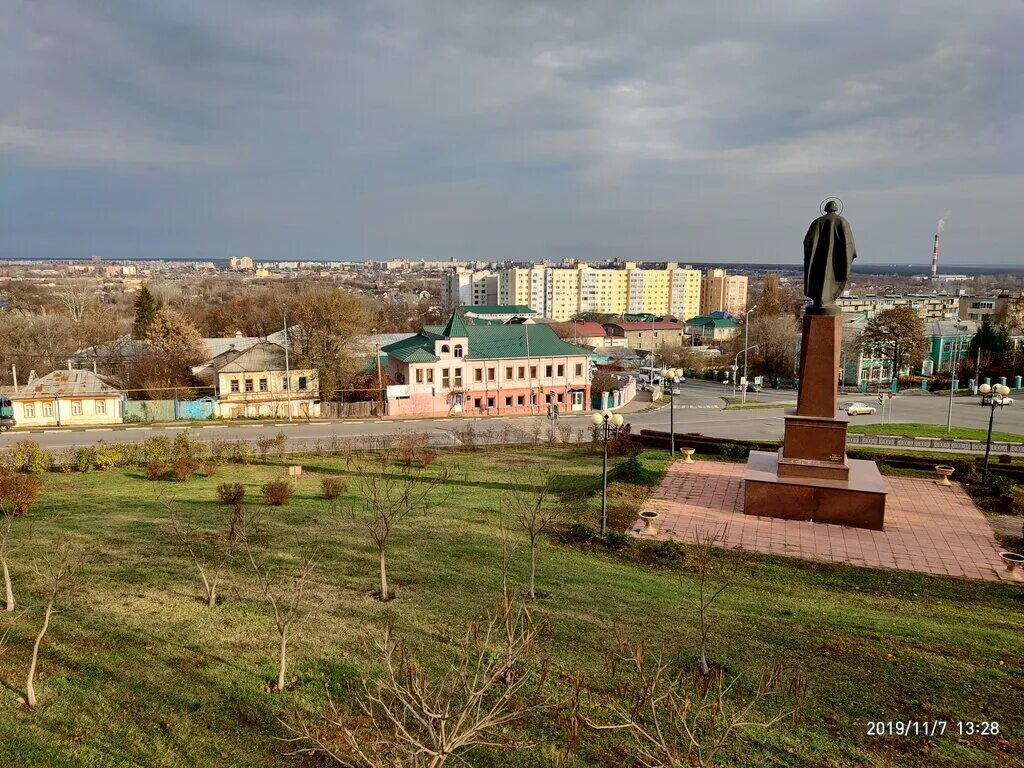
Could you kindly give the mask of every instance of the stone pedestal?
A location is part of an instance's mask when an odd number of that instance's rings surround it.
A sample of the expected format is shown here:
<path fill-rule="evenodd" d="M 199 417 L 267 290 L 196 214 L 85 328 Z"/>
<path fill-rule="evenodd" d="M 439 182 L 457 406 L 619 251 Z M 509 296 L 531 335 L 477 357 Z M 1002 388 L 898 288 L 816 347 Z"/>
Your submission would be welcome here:
<path fill-rule="evenodd" d="M 830 523 L 881 530 L 884 522 L 885 484 L 874 462 L 848 460 L 845 449 L 848 424 L 847 415 L 837 413 L 839 363 L 842 339 L 842 316 L 836 312 L 804 315 L 797 409 L 787 411 L 783 447 L 778 453 L 752 452 L 744 478 L 744 514 Z"/>

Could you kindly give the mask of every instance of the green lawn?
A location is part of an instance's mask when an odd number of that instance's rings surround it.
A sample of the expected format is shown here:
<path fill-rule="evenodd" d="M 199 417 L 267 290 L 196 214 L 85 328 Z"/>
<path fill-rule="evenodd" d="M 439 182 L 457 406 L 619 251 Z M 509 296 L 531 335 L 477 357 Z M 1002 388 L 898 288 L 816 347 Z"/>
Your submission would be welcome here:
<path fill-rule="evenodd" d="M 31 611 L 17 623 L 0 665 L 0 766 L 326 766 L 324 759 L 291 756 L 279 718 L 319 704 L 329 689 L 344 708 L 349 699 L 347 684 L 380 670 L 372 645 L 390 615 L 398 634 L 435 665 L 445 658 L 468 622 L 492 608 L 501 584 L 498 518 L 503 487 L 550 468 L 562 490 L 580 495 L 579 511 L 595 520 L 598 501 L 591 491 L 601 458 L 566 448 L 526 448 L 443 455 L 438 463 L 454 468 L 451 500 L 396 531 L 389 564 L 398 599 L 383 605 L 374 599 L 376 554 L 353 509 L 357 499 L 350 489 L 336 515 L 319 495 L 320 478 L 328 473 L 359 482 L 340 458 L 306 458 L 296 497 L 286 506 L 263 511 L 271 545 L 288 559 L 304 541 L 320 544 L 325 558 L 310 591 L 314 613 L 302 621 L 291 643 L 292 673 L 300 682 L 282 695 L 264 689 L 273 676 L 276 632 L 241 561 L 229 573 L 222 606 L 209 610 L 197 601 L 199 586 L 191 565 L 171 542 L 159 493 L 213 525 L 223 525 L 225 509 L 214 502 L 218 482 L 243 481 L 252 497 L 282 466 L 223 466 L 216 477 L 181 484 L 148 482 L 135 470 L 46 476 L 30 540 L 13 558 L 17 591 Z M 1024 688 L 1024 619 L 1021 588 L 721 552 L 717 563 L 736 578 L 717 605 L 710 660 L 747 680 L 776 661 L 805 673 L 810 691 L 799 720 L 753 736 L 728 766 L 1019 766 Z M 626 556 L 544 540 L 540 558 L 536 615 L 546 623 L 541 650 L 551 658 L 543 686 L 564 700 L 577 673 L 607 697 L 616 695 L 607 682 L 616 626 L 688 669 L 695 662 L 695 578 L 689 570 L 642 567 Z M 38 711 L 17 705 L 39 612 L 33 557 L 52 549 L 59 536 L 69 536 L 85 558 L 75 593 L 64 595 L 41 652 Z M 565 747 L 564 719 L 554 711 L 531 718 L 526 736 L 532 746 L 469 752 L 469 765 L 495 767 L 551 766 L 553 747 Z M 984 718 L 1001 722 L 1002 737 L 868 738 L 867 720 Z M 584 731 L 570 766 L 632 766 L 623 735 Z M 643 488 L 614 484 L 614 503 L 635 504 Z M 514 551 L 512 578 L 524 582 L 526 549 Z M 664 467 L 663 456 L 646 451 L 641 458 L 653 470 Z"/>
<path fill-rule="evenodd" d="M 970 439 L 983 441 L 987 439 L 987 430 L 977 428 L 955 427 L 948 433 L 945 426 L 932 424 L 900 423 L 893 424 L 856 424 L 849 427 L 849 433 L 900 436 L 909 437 Z M 1024 435 L 1013 433 L 993 431 L 993 439 L 997 441 L 1024 442 Z"/>

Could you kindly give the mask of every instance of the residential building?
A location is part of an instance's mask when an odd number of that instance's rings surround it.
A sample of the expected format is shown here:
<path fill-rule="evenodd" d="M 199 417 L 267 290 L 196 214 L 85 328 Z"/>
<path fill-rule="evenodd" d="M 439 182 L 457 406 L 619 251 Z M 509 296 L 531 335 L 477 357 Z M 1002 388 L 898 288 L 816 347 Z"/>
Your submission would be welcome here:
<path fill-rule="evenodd" d="M 19 386 L 10 395 L 18 427 L 41 426 L 98 425 L 123 423 L 122 403 L 124 396 L 120 390 L 101 377 L 89 370 L 58 370 Z"/>
<path fill-rule="evenodd" d="M 499 305 L 499 274 L 491 270 L 479 270 L 461 267 L 455 267 L 447 270 L 441 276 L 441 306 L 450 307 L 481 305 Z"/>
<path fill-rule="evenodd" d="M 980 325 L 978 322 L 969 320 L 955 321 L 943 320 L 927 322 L 925 331 L 929 341 L 929 355 L 923 370 L 924 375 L 932 375 L 953 370 L 958 362 L 967 357 L 970 344 Z"/>
<path fill-rule="evenodd" d="M 725 269 L 716 268 L 709 270 L 703 275 L 700 293 L 700 314 L 707 315 L 713 312 L 726 312 L 735 316 L 742 315 L 747 309 L 748 277 L 740 275 L 729 275 Z"/>
<path fill-rule="evenodd" d="M 979 296 L 966 296 L 958 297 L 958 305 L 959 315 L 961 319 L 981 322 L 986 315 L 992 315 L 1001 314 L 1009 309 L 1016 310 L 1024 301 L 1024 296 L 1014 296 L 1008 293 L 1001 293 L 997 295 L 985 297 Z"/>
<path fill-rule="evenodd" d="M 236 270 L 250 270 L 254 269 L 254 262 L 252 258 L 247 256 L 240 257 L 231 257 L 229 260 L 229 268 Z"/>
<path fill-rule="evenodd" d="M 849 291 L 845 291 L 837 300 L 837 304 L 845 314 L 860 314 L 867 318 L 871 318 L 884 311 L 901 306 L 913 308 L 926 321 L 950 320 L 958 317 L 960 297 L 952 295 L 934 294 L 889 294 L 881 295 L 869 294 L 861 296 L 854 295 Z"/>
<path fill-rule="evenodd" d="M 614 337 L 609 335 L 601 324 L 593 321 L 576 321 L 572 322 L 555 323 L 551 327 L 559 337 L 571 343 L 588 347 L 627 347 L 626 337 Z"/>
<path fill-rule="evenodd" d="M 716 345 L 734 338 L 740 333 L 740 326 L 728 312 L 717 311 L 709 314 L 691 318 L 684 323 L 684 331 L 695 344 L 699 339 L 702 344 Z"/>
<path fill-rule="evenodd" d="M 513 323 L 500 325 L 467 323 L 458 312 L 454 312 L 445 326 L 426 326 L 415 336 L 381 348 L 387 356 L 387 392 L 388 414 L 394 416 L 494 415 L 544 413 L 547 407 L 557 407 L 565 412 L 589 410 L 591 369 L 590 351 L 562 341 L 547 324 Z"/>
<path fill-rule="evenodd" d="M 214 387 L 217 401 L 217 415 L 223 418 L 287 417 L 290 411 L 293 417 L 315 417 L 320 415 L 319 387 L 316 369 L 298 368 L 286 369 L 285 347 L 272 342 L 260 342 L 244 349 L 229 348 L 202 365 L 193 368 L 193 373 L 201 383 Z"/>
<path fill-rule="evenodd" d="M 638 349 L 659 351 L 666 347 L 678 346 L 689 342 L 685 334 L 683 323 L 675 320 L 662 319 L 649 322 L 626 320 L 609 322 L 602 324 L 607 336 L 613 339 L 622 339 L 625 346 Z"/>
<path fill-rule="evenodd" d="M 503 323 L 514 321 L 525 321 L 537 318 L 540 314 L 527 306 L 521 305 L 481 305 L 464 307 L 463 316 L 475 320 L 481 320 L 490 322 Z"/>

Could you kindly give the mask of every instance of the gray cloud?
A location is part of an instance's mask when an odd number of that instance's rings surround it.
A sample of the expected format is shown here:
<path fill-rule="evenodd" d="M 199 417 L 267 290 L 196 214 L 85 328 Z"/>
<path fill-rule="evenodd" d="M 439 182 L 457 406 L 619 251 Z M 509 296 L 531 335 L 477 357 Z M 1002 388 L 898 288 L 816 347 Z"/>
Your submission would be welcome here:
<path fill-rule="evenodd" d="M 927 262 L 935 220 L 953 209 L 943 254 L 949 261 L 1019 262 L 1013 207 L 1024 191 L 1020 4 L 907 2 L 746 4 L 299 2 L 0 2 L 0 211 L 0 256 L 218 257 L 245 251 L 259 258 L 548 257 L 794 261 L 804 227 L 825 195 L 843 196 L 866 259 Z"/>

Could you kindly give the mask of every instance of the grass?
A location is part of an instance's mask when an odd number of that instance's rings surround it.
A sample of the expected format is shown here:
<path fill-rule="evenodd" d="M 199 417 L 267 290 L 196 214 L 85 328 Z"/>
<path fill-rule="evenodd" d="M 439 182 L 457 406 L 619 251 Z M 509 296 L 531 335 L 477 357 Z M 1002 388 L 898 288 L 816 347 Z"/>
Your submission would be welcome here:
<path fill-rule="evenodd" d="M 375 600 L 375 551 L 356 513 L 358 475 L 339 458 L 306 458 L 295 496 L 285 507 L 263 508 L 271 542 L 283 563 L 295 560 L 301 542 L 318 542 L 324 561 L 311 588 L 313 615 L 303 620 L 291 643 L 293 687 L 281 694 L 265 691 L 274 674 L 275 630 L 241 561 L 228 574 L 223 604 L 213 610 L 200 605 L 197 577 L 171 541 L 158 493 L 215 527 L 225 524 L 227 510 L 215 502 L 217 483 L 238 480 L 258 499 L 258 486 L 282 473 L 285 465 L 224 467 L 216 477 L 182 484 L 148 482 L 135 470 L 47 476 L 28 543 L 13 557 L 16 587 L 30 613 L 17 621 L 0 667 L 0 766 L 326 766 L 326 760 L 291 757 L 279 717 L 318 706 L 329 689 L 343 707 L 349 699 L 348 684 L 380 671 L 372 645 L 390 615 L 400 636 L 434 665 L 446 659 L 467 622 L 484 614 L 499 595 L 501 548 L 498 527 L 502 488 L 547 468 L 555 474 L 558 491 L 584 518 L 597 522 L 600 457 L 565 448 L 525 448 L 442 455 L 438 462 L 453 469 L 453 496 L 395 532 L 389 570 L 399 599 L 383 604 Z M 716 605 L 710 660 L 746 680 L 774 661 L 806 673 L 809 694 L 800 719 L 753 737 L 724 763 L 733 766 L 879 766 L 1005 766 L 1020 758 L 1024 680 L 1024 627 L 1021 588 L 723 552 L 716 559 L 735 579 Z M 639 566 L 623 556 L 546 540 L 540 553 L 538 587 L 547 594 L 533 609 L 546 625 L 541 647 L 550 657 L 548 692 L 564 698 L 576 673 L 602 696 L 615 696 L 608 677 L 616 626 L 689 669 L 695 660 L 695 577 L 686 571 Z M 30 713 L 17 704 L 41 603 L 32 563 L 61 537 L 69 537 L 84 557 L 75 592 L 64 596 L 41 652 L 38 711 Z M 469 765 L 502 768 L 553 765 L 552 747 L 565 747 L 564 722 L 554 712 L 532 719 L 524 736 L 533 746 L 469 752 Z M 1000 721 L 1003 737 L 868 738 L 867 720 L 983 718 Z M 576 768 L 632 765 L 622 734 L 584 732 L 572 763 Z M 350 482 L 336 515 L 318 493 L 323 475 L 342 475 Z M 609 496 L 630 515 L 649 488 L 615 482 Z M 523 584 L 527 551 L 519 540 L 511 578 Z M 665 454 L 647 451 L 640 458 L 648 472 L 664 471 Z"/>
<path fill-rule="evenodd" d="M 850 425 L 849 433 L 910 437 L 975 440 L 985 441 L 987 437 L 987 430 L 979 428 L 955 427 L 949 433 L 943 425 L 908 423 L 897 423 L 893 424 L 864 424 Z M 993 431 L 993 440 L 1009 442 L 1024 442 L 1024 435 L 1015 433 Z"/>

